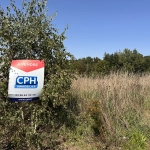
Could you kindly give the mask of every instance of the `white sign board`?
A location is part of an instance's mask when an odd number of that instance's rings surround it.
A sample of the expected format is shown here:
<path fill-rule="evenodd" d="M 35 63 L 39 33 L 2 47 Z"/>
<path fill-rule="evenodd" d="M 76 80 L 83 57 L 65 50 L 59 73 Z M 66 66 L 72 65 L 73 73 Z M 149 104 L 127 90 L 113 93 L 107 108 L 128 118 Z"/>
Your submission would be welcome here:
<path fill-rule="evenodd" d="M 8 98 L 13 101 L 30 101 L 39 99 L 39 97 L 40 97 L 44 82 L 44 61 L 40 60 L 13 60 L 11 64 L 9 75 L 8 95 Z"/>

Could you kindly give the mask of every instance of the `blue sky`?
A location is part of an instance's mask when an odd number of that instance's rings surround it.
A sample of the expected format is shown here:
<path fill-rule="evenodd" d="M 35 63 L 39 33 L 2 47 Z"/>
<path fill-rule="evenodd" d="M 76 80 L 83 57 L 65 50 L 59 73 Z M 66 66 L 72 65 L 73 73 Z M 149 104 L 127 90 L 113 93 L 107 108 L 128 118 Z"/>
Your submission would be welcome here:
<path fill-rule="evenodd" d="M 105 52 L 111 54 L 117 51 L 122 51 L 126 48 L 131 49 L 129 50 L 137 49 L 137 51 L 145 56 L 150 55 L 150 0 L 48 0 L 47 5 L 48 10 L 49 8 L 49 16 L 57 11 L 58 11 L 57 15 L 53 21 L 56 26 L 56 28 L 60 29 L 60 34 L 68 23 L 68 29 L 66 33 L 67 38 L 64 43 L 66 50 L 72 54 L 77 58 L 81 58 L 89 56 L 103 58 Z M 9 0 L 1 0 L 0 4 L 3 8 L 9 5 Z M 21 0 L 15 0 L 17 5 L 20 7 L 21 5 Z"/>

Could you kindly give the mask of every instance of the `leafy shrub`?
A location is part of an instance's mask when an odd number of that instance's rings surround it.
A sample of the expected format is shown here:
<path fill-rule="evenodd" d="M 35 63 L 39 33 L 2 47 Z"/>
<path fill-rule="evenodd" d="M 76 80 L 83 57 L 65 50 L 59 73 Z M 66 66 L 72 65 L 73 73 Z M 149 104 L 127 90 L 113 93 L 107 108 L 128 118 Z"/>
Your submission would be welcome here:
<path fill-rule="evenodd" d="M 0 80 L 0 112 L 0 130 L 1 128 L 0 135 L 1 133 L 0 141 L 1 147 L 7 149 L 40 149 L 48 147 L 52 148 L 56 146 L 53 141 L 58 138 L 56 130 L 62 125 L 65 118 L 61 119 L 62 123 L 55 124 L 57 119 L 58 115 L 62 111 L 67 110 L 67 106 L 70 86 L 74 76 L 69 68 L 70 60 L 74 58 L 70 53 L 66 52 L 63 42 L 65 39 L 65 32 L 67 28 L 59 36 L 58 30 L 52 25 L 52 21 L 56 14 L 50 17 L 46 15 L 46 0 L 39 1 L 35 0 L 28 1 L 24 0 L 22 3 L 23 9 L 18 9 L 15 5 L 15 1 L 11 0 L 10 1 L 11 8 L 7 7 L 6 13 L 2 9 L 0 12 L 0 65 L 1 63 L 0 71 L 1 75 Z M 9 70 L 11 61 L 18 59 L 35 59 L 44 60 L 45 64 L 45 73 L 44 86 L 41 98 L 34 102 L 23 102 L 21 103 L 17 102 L 13 103 L 8 100 L 7 89 L 8 91 Z"/>

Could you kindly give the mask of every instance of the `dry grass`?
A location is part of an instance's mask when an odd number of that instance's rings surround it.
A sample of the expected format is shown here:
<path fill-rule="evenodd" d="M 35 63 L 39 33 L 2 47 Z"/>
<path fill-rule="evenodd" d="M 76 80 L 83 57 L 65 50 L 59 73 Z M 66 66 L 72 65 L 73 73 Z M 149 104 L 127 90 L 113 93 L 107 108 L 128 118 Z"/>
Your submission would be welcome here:
<path fill-rule="evenodd" d="M 77 94 L 82 100 L 80 103 L 80 109 L 82 113 L 86 113 L 93 100 L 98 100 L 102 109 L 102 112 L 104 120 L 105 125 L 109 135 L 108 141 L 113 140 L 111 139 L 117 138 L 117 143 L 119 139 L 120 138 L 126 136 L 126 132 L 131 130 L 133 128 L 138 128 L 138 126 L 146 126 L 150 128 L 150 75 L 148 74 L 142 76 L 125 73 L 124 74 L 118 73 L 114 74 L 110 74 L 110 75 L 99 78 L 78 77 L 77 81 L 73 81 L 72 87 L 71 91 L 75 94 Z"/>

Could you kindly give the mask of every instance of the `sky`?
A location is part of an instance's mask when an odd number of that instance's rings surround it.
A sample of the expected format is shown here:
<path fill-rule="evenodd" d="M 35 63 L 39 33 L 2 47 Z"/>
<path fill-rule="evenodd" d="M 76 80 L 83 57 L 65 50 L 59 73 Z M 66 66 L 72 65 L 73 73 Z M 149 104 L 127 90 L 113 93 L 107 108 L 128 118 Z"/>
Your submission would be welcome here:
<path fill-rule="evenodd" d="M 48 0 L 47 2 L 48 14 L 51 15 L 57 11 L 57 15 L 52 22 L 55 26 L 56 29 L 58 27 L 60 34 L 68 24 L 68 29 L 66 32 L 67 39 L 63 42 L 65 46 L 67 51 L 74 55 L 76 59 L 87 57 L 98 57 L 103 59 L 104 53 L 112 54 L 118 51 L 122 51 L 126 48 L 133 50 L 135 49 L 144 56 L 150 55 L 150 0 Z M 0 0 L 0 5 L 4 8 L 9 5 L 9 0 Z M 15 0 L 17 6 L 21 8 L 21 0 Z"/>

